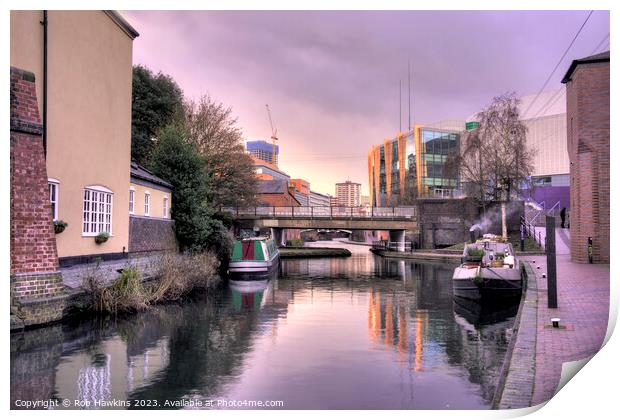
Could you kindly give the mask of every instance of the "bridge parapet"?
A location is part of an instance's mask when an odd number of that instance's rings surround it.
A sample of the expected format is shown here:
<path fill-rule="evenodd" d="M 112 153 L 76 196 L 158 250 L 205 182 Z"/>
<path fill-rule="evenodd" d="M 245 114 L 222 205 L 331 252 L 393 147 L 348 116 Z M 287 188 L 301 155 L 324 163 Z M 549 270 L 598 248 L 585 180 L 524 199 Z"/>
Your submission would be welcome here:
<path fill-rule="evenodd" d="M 220 211 L 229 213 L 236 219 L 275 219 L 279 218 L 292 219 L 300 219 L 363 220 L 393 220 L 416 221 L 418 215 L 417 206 L 385 207 L 370 207 L 362 206 L 356 207 L 334 206 L 256 206 L 254 207 L 222 207 Z"/>

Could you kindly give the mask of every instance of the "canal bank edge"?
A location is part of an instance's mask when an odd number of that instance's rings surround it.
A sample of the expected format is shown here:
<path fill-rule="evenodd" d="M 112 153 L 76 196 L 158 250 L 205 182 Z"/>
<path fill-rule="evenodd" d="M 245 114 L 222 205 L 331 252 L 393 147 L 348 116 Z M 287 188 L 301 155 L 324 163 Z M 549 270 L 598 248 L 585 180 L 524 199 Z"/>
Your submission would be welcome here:
<path fill-rule="evenodd" d="M 371 249 L 372 253 L 379 256 L 389 258 L 394 258 L 427 261 L 449 263 L 460 262 L 462 254 L 461 250 L 458 254 L 446 253 L 424 252 L 413 251 L 415 252 L 407 252 L 389 251 L 377 249 Z"/>
<path fill-rule="evenodd" d="M 523 262 L 526 285 L 525 293 L 523 294 L 513 328 L 513 332 L 494 397 L 493 399 L 492 408 L 502 410 L 507 409 L 530 408 L 532 403 L 535 378 L 537 330 L 538 302 L 538 291 L 536 276 L 529 262 Z"/>
<path fill-rule="evenodd" d="M 280 258 L 313 258 L 336 257 L 349 257 L 353 254 L 347 249 L 343 248 L 315 247 L 286 247 L 282 248 L 279 248 Z"/>
<path fill-rule="evenodd" d="M 61 295 L 46 298 L 29 300 L 20 303 L 15 309 L 17 313 L 11 315 L 10 332 L 12 334 L 34 329 L 45 327 L 66 321 L 77 316 L 88 312 L 92 302 L 92 297 L 83 287 L 73 289 L 65 288 Z M 221 285 L 223 281 L 221 276 L 215 275 L 211 284 L 205 290 L 210 290 L 215 289 Z M 142 284 L 145 285 L 151 284 L 160 278 L 156 276 L 147 276 L 142 279 Z M 25 316 L 29 316 L 34 319 L 35 314 L 39 322 L 25 322 Z"/>

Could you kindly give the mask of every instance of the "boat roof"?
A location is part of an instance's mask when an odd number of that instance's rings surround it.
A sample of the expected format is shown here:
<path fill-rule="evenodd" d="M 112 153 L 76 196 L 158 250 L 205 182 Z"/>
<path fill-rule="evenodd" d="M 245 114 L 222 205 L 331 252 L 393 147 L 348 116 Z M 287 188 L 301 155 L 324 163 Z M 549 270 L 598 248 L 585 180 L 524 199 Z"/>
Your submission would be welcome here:
<path fill-rule="evenodd" d="M 272 239 L 271 237 L 267 236 L 257 236 L 255 237 L 251 237 L 239 238 L 236 240 L 246 241 L 250 241 L 259 240 L 259 241 Z"/>

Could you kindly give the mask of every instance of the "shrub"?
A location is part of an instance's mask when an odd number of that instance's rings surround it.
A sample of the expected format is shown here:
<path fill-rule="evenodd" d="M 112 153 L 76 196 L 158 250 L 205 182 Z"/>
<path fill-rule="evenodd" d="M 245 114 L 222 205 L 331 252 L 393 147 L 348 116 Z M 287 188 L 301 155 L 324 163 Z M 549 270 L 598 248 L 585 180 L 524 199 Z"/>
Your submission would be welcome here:
<path fill-rule="evenodd" d="M 112 313 L 137 311 L 145 309 L 152 304 L 159 302 L 177 300 L 195 290 L 208 288 L 214 280 L 219 263 L 213 252 L 177 254 L 173 253 L 163 255 L 157 262 L 158 268 L 158 281 L 153 287 L 145 287 L 142 276 L 137 267 L 129 265 L 124 268 L 116 280 L 108 287 L 101 274 L 99 262 L 89 268 L 83 279 L 83 287 L 91 297 L 91 307 L 94 311 Z"/>
<path fill-rule="evenodd" d="M 482 248 L 472 247 L 468 247 L 467 251 L 467 255 L 469 256 L 476 257 L 480 257 L 484 256 L 485 253 L 483 249 Z"/>
<path fill-rule="evenodd" d="M 95 236 L 95 241 L 97 244 L 101 244 L 105 242 L 109 239 L 109 235 L 110 236 L 108 232 L 100 232 L 99 234 Z"/>
<path fill-rule="evenodd" d="M 107 286 L 99 270 L 99 261 L 95 266 L 89 270 L 83 280 L 83 287 L 91 296 L 92 300 L 91 307 L 97 312 L 107 312 L 114 313 L 140 310 L 147 308 L 150 302 L 149 291 L 142 285 L 142 277 L 138 269 L 133 266 L 128 266 L 123 269 L 118 277 L 111 286 Z"/>
<path fill-rule="evenodd" d="M 203 252 L 192 254 L 188 253 L 182 254 L 177 254 L 171 253 L 163 255 L 158 262 L 158 282 L 154 289 L 151 297 L 151 301 L 165 301 L 177 300 L 194 290 L 208 288 L 213 282 L 219 263 L 215 255 L 210 252 Z"/>
<path fill-rule="evenodd" d="M 290 239 L 286 241 L 286 245 L 290 247 L 301 247 L 304 245 L 304 241 L 303 239 L 293 238 L 295 239 Z"/>
<path fill-rule="evenodd" d="M 55 235 L 63 232 L 68 225 L 68 223 L 67 223 L 62 220 L 54 220 L 53 222 Z"/>

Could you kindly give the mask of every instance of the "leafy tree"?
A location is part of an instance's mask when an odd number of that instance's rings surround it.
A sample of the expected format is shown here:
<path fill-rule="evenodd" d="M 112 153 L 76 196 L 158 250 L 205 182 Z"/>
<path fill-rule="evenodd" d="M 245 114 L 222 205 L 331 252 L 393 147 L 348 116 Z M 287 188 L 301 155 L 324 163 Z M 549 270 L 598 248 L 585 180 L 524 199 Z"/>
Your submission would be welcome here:
<path fill-rule="evenodd" d="M 161 73 L 155 74 L 144 66 L 138 65 L 133 67 L 132 104 L 132 134 L 131 151 L 132 157 L 138 164 L 149 167 L 151 152 L 155 146 L 154 138 L 158 135 L 159 130 L 181 116 L 183 95 L 182 90 L 170 76 Z"/>
<path fill-rule="evenodd" d="M 164 127 L 160 132 L 157 144 L 152 154 L 151 166 L 154 173 L 172 184 L 174 193 L 174 198 L 172 202 L 171 214 L 175 221 L 176 234 L 182 249 L 190 252 L 215 251 L 221 260 L 228 258 L 232 243 L 232 238 L 224 224 L 216 216 L 216 211 L 208 206 L 209 183 L 204 172 L 204 160 L 192 144 L 187 142 L 184 130 L 177 123 Z"/>
<path fill-rule="evenodd" d="M 242 132 L 237 125 L 237 121 L 232 115 L 232 109 L 206 95 L 201 97 L 197 102 L 186 100 L 184 108 L 184 125 L 187 135 L 188 142 L 194 146 L 203 158 L 204 164 L 203 168 L 207 178 L 211 181 L 208 196 L 209 204 L 215 208 L 222 206 L 241 206 L 254 204 L 256 189 L 256 180 L 251 157 L 244 151 Z"/>

